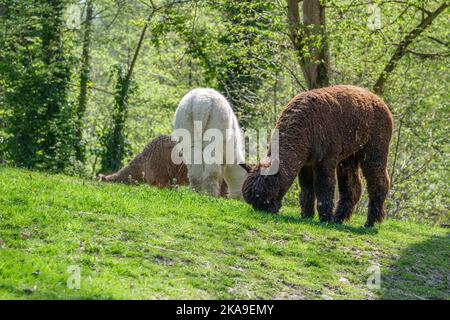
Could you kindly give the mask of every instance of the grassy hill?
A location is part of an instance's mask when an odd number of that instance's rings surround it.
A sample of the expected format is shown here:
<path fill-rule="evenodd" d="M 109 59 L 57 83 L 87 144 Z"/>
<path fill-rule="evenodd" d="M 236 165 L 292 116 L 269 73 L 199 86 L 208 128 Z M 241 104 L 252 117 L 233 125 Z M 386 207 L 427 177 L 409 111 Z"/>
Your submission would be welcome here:
<path fill-rule="evenodd" d="M 143 186 L 108 185 L 60 175 L 52 175 L 0 167 L 0 299 L 123 299 L 193 298 L 200 299 L 252 299 L 259 298 L 292 299 L 398 298 L 405 299 L 430 298 L 449 299 L 450 236 L 447 229 L 388 220 L 371 231 L 360 227 L 364 221 L 364 215 L 356 215 L 349 224 L 341 226 L 319 224 L 316 220 L 303 220 L 299 218 L 297 207 L 286 207 L 276 216 L 255 211 L 242 202 L 197 195 L 184 188 L 169 191 Z M 370 290 L 366 284 L 369 274 L 366 269 L 375 263 L 381 265 L 381 288 Z M 81 284 L 78 290 L 67 289 L 68 266 L 78 266 L 81 272 Z"/>

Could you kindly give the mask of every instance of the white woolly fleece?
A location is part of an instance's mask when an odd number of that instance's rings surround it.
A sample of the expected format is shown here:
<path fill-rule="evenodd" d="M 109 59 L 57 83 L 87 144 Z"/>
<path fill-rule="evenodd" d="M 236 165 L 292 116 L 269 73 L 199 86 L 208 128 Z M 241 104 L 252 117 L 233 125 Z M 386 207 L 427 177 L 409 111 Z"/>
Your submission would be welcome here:
<path fill-rule="evenodd" d="M 223 178 L 227 184 L 230 196 L 236 198 L 242 198 L 241 185 L 247 173 L 237 164 L 244 161 L 244 138 L 236 117 L 230 105 L 224 96 L 212 89 L 200 88 L 191 91 L 183 97 L 176 111 L 174 122 L 174 132 L 171 139 L 179 142 L 180 138 L 177 129 L 186 129 L 191 135 L 191 154 L 189 159 L 187 155 L 187 150 L 181 150 L 177 147 L 188 169 L 188 176 L 191 188 L 200 192 L 205 192 L 215 196 L 220 195 L 220 185 Z M 223 136 L 223 148 L 219 154 L 224 157 L 220 164 L 207 164 L 201 155 L 206 154 L 206 147 L 216 141 L 208 142 L 208 133 L 215 131 L 210 129 L 218 130 Z M 200 164 L 193 159 L 201 159 Z M 193 162 L 188 164 L 187 158 Z"/>

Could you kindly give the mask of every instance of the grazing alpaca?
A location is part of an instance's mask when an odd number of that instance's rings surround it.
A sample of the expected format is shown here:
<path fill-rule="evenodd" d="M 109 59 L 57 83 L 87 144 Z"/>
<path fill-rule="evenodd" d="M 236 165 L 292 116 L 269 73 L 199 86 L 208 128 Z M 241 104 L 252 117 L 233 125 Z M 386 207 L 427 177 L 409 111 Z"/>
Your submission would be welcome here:
<path fill-rule="evenodd" d="M 145 147 L 142 153 L 138 155 L 133 159 L 126 166 L 116 173 L 107 176 L 99 175 L 101 181 L 110 182 L 133 183 L 141 182 L 160 187 L 168 187 L 173 184 L 182 185 L 188 185 L 187 173 L 187 169 L 184 164 L 176 165 L 171 160 L 171 153 L 175 144 L 168 135 L 162 135 L 149 142 Z"/>
<path fill-rule="evenodd" d="M 384 216 L 383 204 L 389 189 L 389 179 L 386 167 L 388 152 L 393 126 L 392 116 L 386 104 L 377 96 L 361 88 L 346 84 L 303 92 L 292 99 L 277 121 L 276 127 L 279 131 L 279 158 L 272 158 L 269 151 L 267 162 L 251 168 L 243 164 L 249 174 L 242 186 L 244 199 L 258 209 L 273 212 L 278 212 L 283 197 L 298 175 L 301 188 L 301 193 L 299 199 L 302 217 L 313 217 L 316 197 L 320 220 L 326 222 L 330 220 L 339 224 L 350 218 L 354 206 L 360 198 L 361 190 L 361 183 L 358 170 L 360 166 L 366 179 L 369 198 L 368 218 L 365 225 L 370 228 L 376 222 L 381 222 Z M 261 175 L 261 169 L 277 162 L 279 171 L 273 175 Z M 333 199 L 336 180 L 336 172 L 340 196 L 337 208 L 333 216 L 334 203 Z"/>
<path fill-rule="evenodd" d="M 226 99 L 217 91 L 210 89 L 194 89 L 183 97 L 175 113 L 173 139 L 178 141 L 188 139 L 189 142 L 185 148 L 180 147 L 181 143 L 177 144 L 177 149 L 180 153 L 183 161 L 187 166 L 190 187 L 195 191 L 207 193 L 217 197 L 220 193 L 220 187 L 223 180 L 227 183 L 230 198 L 242 198 L 241 186 L 247 172 L 237 164 L 243 161 L 244 139 L 233 111 Z M 203 141 L 208 139 L 208 134 L 214 131 L 222 136 L 219 142 L 215 137 L 213 142 L 220 147 L 215 150 L 216 161 L 212 163 L 205 158 L 205 153 L 210 144 Z M 183 133 L 189 135 L 184 137 Z"/>

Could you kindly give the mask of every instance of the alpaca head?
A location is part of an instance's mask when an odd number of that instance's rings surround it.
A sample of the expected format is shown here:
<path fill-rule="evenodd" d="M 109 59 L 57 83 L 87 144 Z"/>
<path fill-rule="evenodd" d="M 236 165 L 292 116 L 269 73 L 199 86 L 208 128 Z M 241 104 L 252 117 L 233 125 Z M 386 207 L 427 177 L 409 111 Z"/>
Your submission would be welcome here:
<path fill-rule="evenodd" d="M 245 201 L 250 204 L 256 209 L 272 213 L 277 213 L 281 206 L 280 187 L 278 174 L 272 175 L 267 175 L 261 174 L 261 171 L 267 169 L 267 165 L 263 164 L 259 164 L 255 166 L 249 166 L 245 164 L 240 165 L 246 170 L 248 174 L 242 185 L 242 194 Z"/>
<path fill-rule="evenodd" d="M 109 180 L 107 175 L 102 174 L 98 174 L 98 177 L 99 181 L 104 182 L 108 182 Z"/>
<path fill-rule="evenodd" d="M 98 177 L 99 181 L 104 182 L 116 182 L 116 178 L 117 178 L 116 174 L 105 175 L 103 174 L 98 174 Z"/>

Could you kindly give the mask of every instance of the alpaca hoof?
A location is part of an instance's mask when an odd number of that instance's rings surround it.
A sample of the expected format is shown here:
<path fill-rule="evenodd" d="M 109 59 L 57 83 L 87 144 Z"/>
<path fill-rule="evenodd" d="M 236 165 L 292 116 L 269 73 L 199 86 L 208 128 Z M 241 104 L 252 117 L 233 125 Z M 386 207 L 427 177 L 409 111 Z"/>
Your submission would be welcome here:
<path fill-rule="evenodd" d="M 374 223 L 372 222 L 367 222 L 364 224 L 364 228 L 373 228 L 374 227 Z"/>
<path fill-rule="evenodd" d="M 321 217 L 319 220 L 319 222 L 327 224 L 331 222 L 331 217 L 329 216 L 325 216 L 327 217 Z"/>

